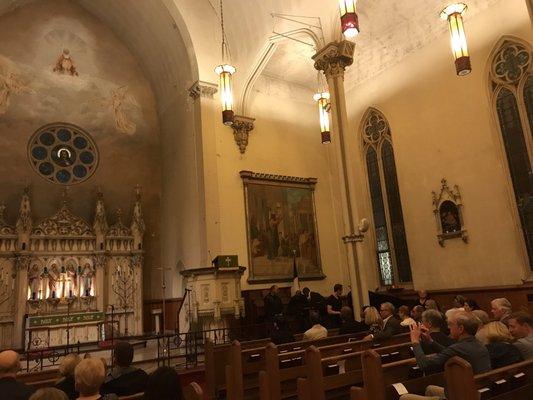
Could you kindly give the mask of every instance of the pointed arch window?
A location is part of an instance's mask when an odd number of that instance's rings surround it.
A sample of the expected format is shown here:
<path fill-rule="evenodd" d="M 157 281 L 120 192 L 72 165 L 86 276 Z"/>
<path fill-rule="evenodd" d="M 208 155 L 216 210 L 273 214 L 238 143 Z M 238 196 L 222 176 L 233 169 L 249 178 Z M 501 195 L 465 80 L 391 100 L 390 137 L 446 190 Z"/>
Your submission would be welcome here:
<path fill-rule="evenodd" d="M 530 47 L 527 43 L 511 40 L 504 40 L 496 49 L 491 60 L 490 76 L 491 98 L 494 108 L 501 136 L 501 141 L 512 186 L 516 208 L 516 213 L 520 228 L 520 235 L 523 241 L 529 267 L 533 271 L 533 176 L 532 171 L 533 149 L 533 55 Z"/>
<path fill-rule="evenodd" d="M 389 124 L 381 112 L 372 108 L 367 112 L 363 122 L 363 144 L 375 233 L 375 246 L 377 259 L 382 285 L 390 285 L 411 282 L 412 277 L 400 195 L 397 177 L 393 147 Z"/>

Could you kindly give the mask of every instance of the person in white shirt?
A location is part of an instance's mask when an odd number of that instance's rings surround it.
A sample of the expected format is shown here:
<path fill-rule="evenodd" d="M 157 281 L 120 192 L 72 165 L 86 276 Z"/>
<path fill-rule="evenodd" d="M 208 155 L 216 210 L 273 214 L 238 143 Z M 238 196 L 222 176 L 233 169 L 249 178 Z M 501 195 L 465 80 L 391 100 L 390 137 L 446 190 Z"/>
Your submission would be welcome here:
<path fill-rule="evenodd" d="M 303 340 L 315 340 L 325 338 L 328 336 L 328 332 L 326 328 L 321 325 L 319 317 L 317 313 L 310 313 L 310 320 L 312 327 L 306 331 L 303 336 Z"/>

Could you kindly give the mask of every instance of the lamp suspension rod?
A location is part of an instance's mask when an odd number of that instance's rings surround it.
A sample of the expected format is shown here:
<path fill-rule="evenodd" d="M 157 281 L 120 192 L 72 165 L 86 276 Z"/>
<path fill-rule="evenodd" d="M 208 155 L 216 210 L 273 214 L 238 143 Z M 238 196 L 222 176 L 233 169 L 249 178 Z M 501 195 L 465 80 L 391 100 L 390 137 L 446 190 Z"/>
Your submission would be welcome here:
<path fill-rule="evenodd" d="M 302 16 L 298 15 L 284 14 L 271 13 L 272 18 L 277 18 L 287 20 L 295 23 L 314 28 L 321 29 L 323 29 L 322 28 L 321 24 L 320 26 L 314 25 L 293 19 L 292 17 L 297 18 L 314 19 L 319 21 L 320 24 L 320 18 L 318 17 Z"/>
<path fill-rule="evenodd" d="M 222 41 L 222 61 L 223 65 L 227 60 L 228 55 L 229 57 L 229 51 L 227 46 L 226 39 L 224 23 L 223 2 L 223 0 L 220 0 L 220 19 L 221 23 Z"/>
<path fill-rule="evenodd" d="M 277 32 L 273 30 L 272 33 L 294 41 L 311 47 L 314 48 L 316 48 L 315 44 L 312 44 L 295 38 L 288 35 L 284 33 Z"/>

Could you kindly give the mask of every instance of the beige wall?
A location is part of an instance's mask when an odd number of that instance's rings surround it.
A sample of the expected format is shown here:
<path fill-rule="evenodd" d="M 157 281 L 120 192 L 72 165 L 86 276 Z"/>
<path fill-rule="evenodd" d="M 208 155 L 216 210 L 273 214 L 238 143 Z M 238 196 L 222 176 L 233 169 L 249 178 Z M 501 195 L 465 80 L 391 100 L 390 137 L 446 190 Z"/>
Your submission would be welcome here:
<path fill-rule="evenodd" d="M 360 146 L 361 117 L 370 105 L 385 113 L 391 126 L 408 243 L 415 287 L 425 287 L 429 289 L 493 285 L 517 284 L 525 277 L 528 269 L 525 263 L 516 222 L 512 214 L 513 200 L 505 165 L 502 158 L 488 97 L 486 64 L 492 47 L 502 35 L 509 34 L 533 42 L 533 33 L 526 4 L 523 0 L 511 0 L 502 2 L 466 22 L 466 30 L 473 67 L 472 73 L 465 77 L 456 77 L 447 33 L 392 68 L 346 94 L 352 134 L 350 138 L 351 168 L 360 174 L 364 169 Z M 439 191 L 441 178 L 446 178 L 450 186 L 458 184 L 463 197 L 465 226 L 471 241 L 466 245 L 459 239 L 448 241 L 443 249 L 436 241 L 436 225 L 432 210 L 431 191 Z M 359 199 L 358 206 L 363 215 L 372 216 L 366 184 L 364 197 Z M 377 266 L 374 262 L 365 264 L 374 280 L 373 287 L 378 285 Z M 372 241 L 366 241 L 365 246 L 368 259 L 374 260 L 374 247 Z"/>
<path fill-rule="evenodd" d="M 0 17 L 0 69 L 2 77 L 13 72 L 26 88 L 21 94 L 11 93 L 9 107 L 0 117 L 0 201 L 7 204 L 9 222 L 14 224 L 23 187 L 30 184 L 32 193 L 34 222 L 38 222 L 58 209 L 62 186 L 47 182 L 33 171 L 27 156 L 27 143 L 34 131 L 45 124 L 61 121 L 78 125 L 90 133 L 99 149 L 100 162 L 96 173 L 87 181 L 71 187 L 69 192 L 73 211 L 92 223 L 97 187 L 102 190 L 107 207 L 109 224 L 115 223 L 114 210 L 120 207 L 124 211 L 123 222 L 129 225 L 134 196 L 133 189 L 137 184 L 142 185 L 144 211 L 147 228 L 145 245 L 146 253 L 145 283 L 150 286 L 150 266 L 159 264 L 160 255 L 159 242 L 156 238 L 159 231 L 159 213 L 161 185 L 159 158 L 159 126 L 154 95 L 135 59 L 109 28 L 72 2 L 54 0 L 33 3 Z M 124 133 L 117 130 L 110 92 L 126 85 L 129 91 L 122 107 L 127 118 L 137 125 L 134 133 Z M 53 68 L 64 47 L 68 48 L 80 76 L 63 75 L 53 72 Z"/>
<path fill-rule="evenodd" d="M 241 170 L 302 177 L 314 177 L 318 179 L 315 195 L 321 258 L 326 279 L 302 284 L 324 293 L 330 293 L 334 284 L 339 282 L 349 286 L 349 280 L 342 251 L 339 228 L 338 201 L 336 176 L 331 166 L 335 159 L 331 147 L 321 145 L 317 111 L 310 90 L 271 79 L 261 78 L 256 86 L 250 108 L 250 116 L 256 118 L 255 126 L 250 136 L 250 141 L 245 154 L 241 156 L 233 138 L 232 130 L 223 126 L 217 96 L 211 100 L 202 100 L 202 109 L 205 179 L 206 179 L 208 250 L 213 257 L 218 254 L 238 254 L 240 265 L 249 266 L 246 238 L 246 229 L 243 185 L 239 174 Z M 272 284 L 247 284 L 248 270 L 242 278 L 242 290 L 265 288 Z M 279 286 L 290 286 L 290 281 Z"/>

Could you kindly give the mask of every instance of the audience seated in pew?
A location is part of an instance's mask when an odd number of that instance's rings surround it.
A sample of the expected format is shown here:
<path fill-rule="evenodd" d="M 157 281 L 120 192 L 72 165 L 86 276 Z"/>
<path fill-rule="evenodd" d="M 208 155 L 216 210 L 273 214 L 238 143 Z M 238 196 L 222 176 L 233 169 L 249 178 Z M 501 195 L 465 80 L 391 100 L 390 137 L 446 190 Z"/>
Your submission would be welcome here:
<path fill-rule="evenodd" d="M 328 332 L 326 328 L 321 325 L 320 319 L 317 313 L 313 312 L 310 315 L 310 320 L 312 327 L 305 332 L 303 336 L 303 340 L 314 340 L 326 338 L 328 336 Z"/>
<path fill-rule="evenodd" d="M 411 327 L 411 340 L 413 344 L 413 349 L 418 366 L 425 372 L 435 372 L 443 370 L 446 362 L 451 358 L 455 356 L 461 357 L 471 364 L 474 373 L 481 373 L 489 371 L 491 368 L 489 352 L 485 346 L 475 339 L 474 335 L 476 334 L 479 324 L 478 320 L 471 314 L 463 311 L 457 311 L 450 314 L 448 321 L 448 325 L 451 338 L 457 341 L 457 342 L 447 347 L 441 346 L 441 351 L 434 355 L 426 356 L 423 351 L 420 344 L 421 340 L 427 340 L 431 342 L 432 339 L 430 335 L 422 331 L 421 327 L 416 325 Z M 426 390 L 426 396 L 422 396 L 407 394 L 401 396 L 401 400 L 411 400 L 428 398 L 433 400 L 446 399 L 445 388 L 430 385 Z"/>
<path fill-rule="evenodd" d="M 144 392 L 143 400 L 182 400 L 184 399 L 177 371 L 173 368 L 165 366 L 159 368 L 150 375 Z"/>
<path fill-rule="evenodd" d="M 107 376 L 105 382 L 102 386 L 101 393 L 106 394 L 113 393 L 119 396 L 123 396 L 132 395 L 144 391 L 148 377 L 146 372 L 131 365 L 133 360 L 134 352 L 133 346 L 129 343 L 124 341 L 120 341 L 115 344 L 114 353 L 115 366 Z"/>
<path fill-rule="evenodd" d="M 508 320 L 509 328 L 510 332 L 516 340 L 513 344 L 517 347 L 525 360 L 533 359 L 533 318 L 527 312 L 516 312 L 511 314 Z"/>
<path fill-rule="evenodd" d="M 485 325 L 481 328 L 483 341 L 482 342 L 488 349 L 491 361 L 491 365 L 493 369 L 499 368 L 522 361 L 524 360 L 519 350 L 511 344 L 513 342 L 513 338 L 506 325 L 498 321 L 493 321 Z"/>
<path fill-rule="evenodd" d="M 490 322 L 490 318 L 487 312 L 479 309 L 477 310 L 473 310 L 471 313 L 479 319 L 481 323 L 481 327 L 482 326 Z"/>
<path fill-rule="evenodd" d="M 425 308 L 419 305 L 416 305 L 411 311 L 411 315 L 412 319 L 418 323 L 420 323 L 421 322 L 422 314 L 425 310 Z"/>
<path fill-rule="evenodd" d="M 339 330 L 339 335 L 351 334 L 354 333 L 363 332 L 367 330 L 367 327 L 363 323 L 354 320 L 352 308 L 346 306 L 341 308 L 341 313 L 342 323 Z"/>
<path fill-rule="evenodd" d="M 476 301 L 472 299 L 468 299 L 464 301 L 463 307 L 467 312 L 471 312 L 475 310 L 480 310 L 480 308 Z"/>
<path fill-rule="evenodd" d="M 66 394 L 69 400 L 74 400 L 78 397 L 78 393 L 75 389 L 74 370 L 81 360 L 78 354 L 72 353 L 64 357 L 59 367 L 59 373 L 61 374 L 62 378 L 55 384 L 55 388 L 60 390 Z"/>
<path fill-rule="evenodd" d="M 443 319 L 441 314 L 435 310 L 425 310 L 422 315 L 422 322 L 421 329 L 426 333 L 427 333 L 432 340 L 424 340 L 421 342 L 421 346 L 425 354 L 431 354 L 440 352 L 443 347 L 447 347 L 456 342 L 447 335 L 442 332 L 441 328 L 443 324 Z"/>
<path fill-rule="evenodd" d="M 387 339 L 394 335 L 401 333 L 401 328 L 400 321 L 394 316 L 395 308 L 391 302 L 381 303 L 380 310 L 380 315 L 383 321 L 383 327 L 381 331 L 373 334 L 372 333 L 367 336 L 366 339 L 379 340 L 377 341 Z"/>
<path fill-rule="evenodd" d="M 64 391 L 54 388 L 39 388 L 28 400 L 66 400 L 69 398 Z"/>
<path fill-rule="evenodd" d="M 0 393 L 2 398 L 13 400 L 28 400 L 34 391 L 32 388 L 16 380 L 16 376 L 21 368 L 19 354 L 11 350 L 7 350 L 0 353 Z"/>
<path fill-rule="evenodd" d="M 505 298 L 498 298 L 491 301 L 491 312 L 493 315 L 494 319 L 508 325 L 508 321 L 510 316 L 512 312 L 512 307 L 510 301 Z"/>

